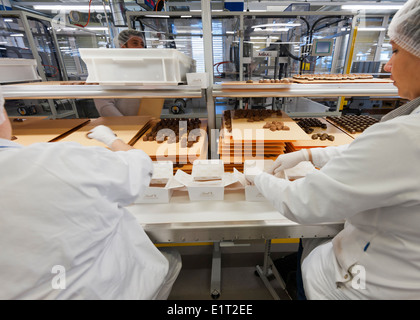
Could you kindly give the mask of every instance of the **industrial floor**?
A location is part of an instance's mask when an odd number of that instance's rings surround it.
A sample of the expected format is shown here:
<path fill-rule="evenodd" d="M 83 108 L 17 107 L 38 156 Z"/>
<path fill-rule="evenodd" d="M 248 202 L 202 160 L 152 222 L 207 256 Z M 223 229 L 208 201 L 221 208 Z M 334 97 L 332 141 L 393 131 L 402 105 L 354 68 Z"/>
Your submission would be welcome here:
<path fill-rule="evenodd" d="M 262 267 L 264 258 L 264 244 L 260 245 L 252 245 L 248 247 L 233 247 L 221 248 L 221 272 L 220 295 L 216 300 L 273 300 L 272 296 L 260 278 L 255 272 L 257 264 Z M 213 300 L 211 292 L 212 252 L 214 248 L 210 245 L 197 247 L 178 247 L 177 249 L 181 254 L 183 266 L 179 275 L 173 287 L 168 300 Z M 297 250 L 297 244 L 280 245 L 272 245 L 272 249 L 271 258 L 274 260 Z M 269 281 L 273 286 L 281 299 L 290 300 L 289 297 L 274 280 Z"/>

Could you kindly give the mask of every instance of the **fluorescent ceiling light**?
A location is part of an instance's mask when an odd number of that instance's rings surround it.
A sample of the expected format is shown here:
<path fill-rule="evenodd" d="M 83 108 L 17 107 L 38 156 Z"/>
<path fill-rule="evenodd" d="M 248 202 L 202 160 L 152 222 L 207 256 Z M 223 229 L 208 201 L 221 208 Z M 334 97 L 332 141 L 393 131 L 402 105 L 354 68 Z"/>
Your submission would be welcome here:
<path fill-rule="evenodd" d="M 270 27 L 275 27 L 279 26 L 284 27 L 288 27 L 301 26 L 301 24 L 297 23 L 274 23 L 270 24 L 265 24 L 252 26 L 252 28 Z"/>
<path fill-rule="evenodd" d="M 91 30 L 96 31 L 106 31 L 109 29 L 106 27 L 87 27 L 85 28 Z"/>
<path fill-rule="evenodd" d="M 258 28 L 256 28 L 252 31 L 257 32 L 286 32 L 290 30 L 287 28 L 268 28 L 264 29 Z"/>
<path fill-rule="evenodd" d="M 20 33 L 15 33 L 17 34 L 10 34 L 10 36 L 15 37 L 24 37 L 24 34 Z"/>
<path fill-rule="evenodd" d="M 145 17 L 158 18 L 170 18 L 170 16 L 168 15 L 145 15 Z"/>
<path fill-rule="evenodd" d="M 59 11 L 63 10 L 70 11 L 74 10 L 75 11 L 83 11 L 88 12 L 89 8 L 89 6 L 87 5 L 35 5 L 33 6 L 35 10 L 42 10 Z M 91 11 L 104 11 L 104 6 L 96 5 L 91 5 L 91 7 L 90 7 Z M 109 6 L 105 6 L 106 10 L 110 11 L 110 7 Z"/>
<path fill-rule="evenodd" d="M 384 27 L 360 27 L 359 26 L 358 31 L 384 31 L 387 29 Z"/>
<path fill-rule="evenodd" d="M 342 4 L 341 9 L 346 10 L 396 10 L 400 9 L 403 5 L 385 5 L 381 4 L 375 5 L 366 5 L 361 4 L 357 5 L 343 5 Z"/>

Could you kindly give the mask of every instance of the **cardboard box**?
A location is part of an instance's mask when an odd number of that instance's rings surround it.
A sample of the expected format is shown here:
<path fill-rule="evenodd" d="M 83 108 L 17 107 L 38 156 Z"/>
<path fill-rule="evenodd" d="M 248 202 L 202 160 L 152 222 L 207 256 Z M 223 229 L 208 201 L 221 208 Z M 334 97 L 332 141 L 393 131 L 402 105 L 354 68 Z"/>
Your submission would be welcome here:
<path fill-rule="evenodd" d="M 224 164 L 223 160 L 202 160 L 201 159 L 193 161 L 192 176 L 194 181 L 221 180 L 224 173 Z"/>
<path fill-rule="evenodd" d="M 246 201 L 255 202 L 263 202 L 268 200 L 264 197 L 264 196 L 258 189 L 255 185 L 246 185 L 245 188 L 245 197 Z"/>
<path fill-rule="evenodd" d="M 313 171 L 317 170 L 314 166 L 310 161 L 303 161 L 296 165 L 295 167 L 284 170 L 284 178 L 291 181 L 305 177 L 308 173 L 315 172 Z"/>
<path fill-rule="evenodd" d="M 206 89 L 208 86 L 208 73 L 187 73 L 186 76 L 188 85 L 195 86 L 199 86 L 203 89 Z"/>
<path fill-rule="evenodd" d="M 170 161 L 154 161 L 153 166 L 154 170 L 150 185 L 146 189 L 145 193 L 140 196 L 136 199 L 134 203 L 169 203 L 173 193 L 174 189 L 184 187 L 174 179 L 173 174 L 173 163 Z"/>
<path fill-rule="evenodd" d="M 233 174 L 229 173 L 223 173 L 221 180 L 205 181 L 194 181 L 193 176 L 186 173 L 181 170 L 178 170 L 174 177 L 178 182 L 187 187 L 189 197 L 191 201 L 216 201 L 224 199 L 224 191 L 225 187 L 234 183 L 238 181 Z"/>
<path fill-rule="evenodd" d="M 255 177 L 258 174 L 262 171 L 264 171 L 268 169 L 273 165 L 274 161 L 272 160 L 266 160 L 263 159 L 259 160 L 245 160 L 244 165 L 244 170 L 245 178 L 252 178 L 252 182 Z"/>
<path fill-rule="evenodd" d="M 169 180 L 173 177 L 173 162 L 171 161 L 154 161 L 153 164 L 153 173 L 150 184 L 152 185 L 159 184 L 167 184 Z"/>
<path fill-rule="evenodd" d="M 269 168 L 273 165 L 273 160 L 265 160 L 245 160 L 244 165 L 244 172 L 243 174 L 234 168 L 234 173 L 239 182 L 244 186 L 245 193 L 245 197 L 246 201 L 255 202 L 263 202 L 267 200 L 255 185 L 251 184 L 248 179 L 250 178 L 254 179 L 256 175 L 265 170 Z"/>

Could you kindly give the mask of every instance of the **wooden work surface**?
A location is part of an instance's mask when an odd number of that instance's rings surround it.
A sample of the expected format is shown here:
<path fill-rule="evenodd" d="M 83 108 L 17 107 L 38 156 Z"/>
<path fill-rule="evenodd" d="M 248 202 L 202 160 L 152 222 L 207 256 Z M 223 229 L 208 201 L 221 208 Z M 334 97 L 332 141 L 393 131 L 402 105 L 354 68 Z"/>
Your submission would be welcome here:
<path fill-rule="evenodd" d="M 291 84 L 292 83 L 260 83 L 258 82 L 248 83 L 245 81 L 234 81 L 230 82 L 224 82 L 220 85 L 222 85 L 222 90 L 229 89 L 240 89 L 238 90 L 245 89 L 289 89 Z"/>
<path fill-rule="evenodd" d="M 234 168 L 242 172 L 243 170 L 243 164 L 245 160 L 266 159 L 276 160 L 277 156 L 284 153 L 286 146 L 285 142 L 272 142 L 261 141 L 257 143 L 256 141 L 234 141 L 230 132 L 222 125 L 219 140 L 218 152 L 220 159 L 224 161 L 225 172 L 233 172 Z"/>
<path fill-rule="evenodd" d="M 15 85 L 98 85 L 98 83 L 87 83 L 84 81 L 42 81 L 38 82 L 32 82 L 18 83 Z"/>
<path fill-rule="evenodd" d="M 168 144 L 167 140 L 159 144 L 157 141 L 145 141 L 141 138 L 132 146 L 135 148 L 140 149 L 147 153 L 153 160 L 166 161 L 181 162 L 191 162 L 188 160 L 197 159 L 206 159 L 207 155 L 208 140 L 207 137 L 207 119 L 201 119 L 200 129 L 202 133 L 206 131 L 206 134 L 202 134 L 198 142 L 194 143 L 192 147 L 188 148 L 181 148 L 180 142 Z M 153 129 L 149 128 L 143 135 L 148 133 Z"/>
<path fill-rule="evenodd" d="M 74 132 L 59 141 L 70 141 L 77 142 L 85 146 L 104 146 L 104 144 L 96 140 L 87 138 L 87 134 L 90 130 L 99 125 L 103 125 L 107 126 L 122 140 L 126 143 L 132 145 L 142 133 L 142 129 L 145 131 L 149 126 L 152 118 L 148 116 L 126 116 L 122 117 L 101 117 L 95 120 L 93 120 L 87 125 Z"/>
<path fill-rule="evenodd" d="M 232 130 L 231 134 L 234 141 L 245 141 L 243 142 L 252 141 L 264 141 L 264 143 L 277 142 L 282 142 L 302 140 L 306 140 L 311 139 L 297 124 L 296 122 L 283 112 L 282 116 L 273 116 L 261 121 L 248 122 L 247 119 L 233 119 L 233 111 L 231 111 L 232 126 Z M 263 126 L 270 121 L 281 121 L 291 129 L 289 130 L 272 131 L 269 129 L 264 129 Z"/>
<path fill-rule="evenodd" d="M 329 123 L 337 127 L 348 135 L 354 139 L 355 139 L 363 133 L 364 132 L 356 132 L 352 133 L 345 128 L 339 124 L 335 122 L 327 117 L 326 120 Z M 374 124 L 373 122 L 372 126 Z"/>
<path fill-rule="evenodd" d="M 355 83 L 393 83 L 393 80 L 392 80 L 388 78 L 374 78 L 372 79 L 364 79 L 344 80 L 308 80 L 292 79 L 294 83 L 309 84 L 327 84 L 334 83 L 338 84 Z"/>
<path fill-rule="evenodd" d="M 354 140 L 351 136 L 341 129 L 329 122 L 324 118 L 316 118 L 327 125 L 327 129 L 323 129 L 319 127 L 311 127 L 315 130 L 311 134 L 307 134 L 311 140 L 301 140 L 290 142 L 296 149 L 301 148 L 323 147 L 332 146 L 337 146 L 350 143 Z M 319 138 L 315 140 L 311 138 L 313 134 L 317 133 L 326 133 L 335 137 L 334 141 L 327 140 L 320 140 Z"/>
<path fill-rule="evenodd" d="M 20 118 L 23 119 L 28 119 L 21 122 L 11 121 L 12 125 L 12 134 L 14 138 L 13 141 L 25 146 L 39 142 L 52 142 L 58 140 L 62 136 L 88 123 L 89 119 L 62 119 L 50 120 L 35 118 Z"/>

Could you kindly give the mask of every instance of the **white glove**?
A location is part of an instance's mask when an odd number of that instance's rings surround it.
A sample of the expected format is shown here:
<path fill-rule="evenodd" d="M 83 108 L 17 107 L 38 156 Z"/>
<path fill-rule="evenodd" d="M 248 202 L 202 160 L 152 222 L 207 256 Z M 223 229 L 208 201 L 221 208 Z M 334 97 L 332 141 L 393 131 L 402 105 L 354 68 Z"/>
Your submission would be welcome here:
<path fill-rule="evenodd" d="M 248 168 L 245 174 L 245 176 L 246 180 L 252 184 L 254 184 L 254 180 L 256 176 L 264 172 L 257 166 L 250 168 Z"/>
<path fill-rule="evenodd" d="M 99 125 L 99 126 L 94 127 L 87 135 L 88 138 L 97 140 L 103 143 L 109 147 L 111 147 L 112 143 L 117 139 L 118 139 L 114 132 L 108 127 L 103 125 Z"/>
<path fill-rule="evenodd" d="M 286 169 L 292 168 L 298 164 L 303 161 L 309 161 L 309 156 L 308 152 L 304 149 L 298 151 L 290 153 L 279 155 L 277 159 L 274 162 L 271 168 L 267 170 L 267 173 L 276 175 L 277 177 L 281 177 L 280 173 Z"/>

